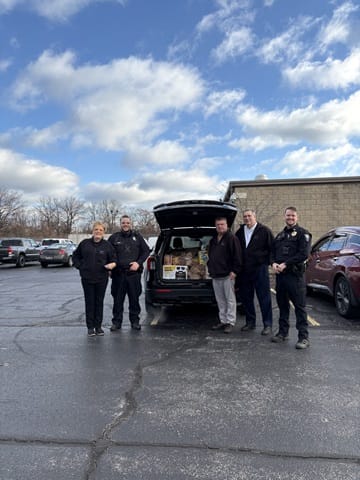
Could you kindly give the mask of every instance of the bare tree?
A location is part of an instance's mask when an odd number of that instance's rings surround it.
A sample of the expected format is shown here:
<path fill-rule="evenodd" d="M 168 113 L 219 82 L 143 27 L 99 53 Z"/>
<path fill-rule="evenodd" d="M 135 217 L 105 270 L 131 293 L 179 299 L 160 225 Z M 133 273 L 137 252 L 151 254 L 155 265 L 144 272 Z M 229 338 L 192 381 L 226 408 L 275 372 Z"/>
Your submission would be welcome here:
<path fill-rule="evenodd" d="M 24 205 L 21 194 L 17 192 L 3 188 L 0 188 L 0 230 L 3 230 L 11 225 L 11 224 L 15 219 L 16 215 L 20 213 L 23 209 Z"/>
<path fill-rule="evenodd" d="M 74 197 L 68 197 L 64 199 L 60 199 L 51 197 L 44 197 L 40 199 L 39 203 L 35 208 L 40 218 L 41 228 L 45 235 L 69 235 L 73 229 L 76 221 L 80 219 L 80 217 L 84 210 L 84 202 Z"/>
<path fill-rule="evenodd" d="M 148 210 L 139 208 L 140 209 L 134 209 L 130 214 L 132 218 L 133 224 L 136 229 L 139 230 L 144 237 L 156 236 L 160 233 L 159 227 L 154 216 L 153 212 Z"/>

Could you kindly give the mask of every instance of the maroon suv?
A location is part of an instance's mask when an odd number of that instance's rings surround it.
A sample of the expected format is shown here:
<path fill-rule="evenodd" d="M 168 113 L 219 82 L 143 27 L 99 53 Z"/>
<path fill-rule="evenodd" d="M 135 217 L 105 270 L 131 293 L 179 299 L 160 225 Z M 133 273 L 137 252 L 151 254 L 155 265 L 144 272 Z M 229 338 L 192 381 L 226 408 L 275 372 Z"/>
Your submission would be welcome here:
<path fill-rule="evenodd" d="M 312 248 L 306 271 L 306 282 L 308 291 L 321 291 L 330 295 L 334 298 L 335 303 L 338 313 L 345 317 L 350 317 L 359 311 L 360 303 L 360 226 L 348 226 L 335 228 L 324 235 L 316 242 Z"/>

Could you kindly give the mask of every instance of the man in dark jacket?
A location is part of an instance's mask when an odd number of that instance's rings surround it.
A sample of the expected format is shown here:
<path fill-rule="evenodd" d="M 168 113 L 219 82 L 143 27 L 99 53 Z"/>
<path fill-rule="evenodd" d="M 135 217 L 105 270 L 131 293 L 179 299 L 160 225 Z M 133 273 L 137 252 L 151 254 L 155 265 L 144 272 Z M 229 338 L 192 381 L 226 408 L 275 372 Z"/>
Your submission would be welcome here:
<path fill-rule="evenodd" d="M 209 274 L 212 278 L 212 282 L 219 311 L 219 323 L 213 327 L 213 330 L 222 330 L 226 333 L 230 333 L 236 321 L 236 310 L 235 277 L 240 273 L 241 267 L 241 249 L 240 244 L 236 236 L 229 231 L 226 217 L 215 219 L 216 233 L 209 243 L 208 256 L 208 268 Z"/>
<path fill-rule="evenodd" d="M 288 339 L 289 326 L 290 300 L 294 305 L 296 320 L 296 327 L 298 331 L 298 341 L 296 344 L 296 349 L 304 349 L 308 348 L 310 344 L 309 340 L 308 323 L 306 305 L 305 262 L 310 254 L 311 242 L 311 234 L 305 229 L 298 225 L 298 221 L 297 208 L 288 206 L 285 210 L 285 219 L 286 227 L 275 237 L 270 261 L 273 269 L 276 274 L 276 296 L 279 309 L 279 331 L 271 340 L 276 343 L 281 343 Z"/>
<path fill-rule="evenodd" d="M 150 252 L 148 245 L 140 234 L 132 230 L 131 218 L 127 215 L 123 215 L 120 220 L 120 231 L 111 235 L 108 240 L 115 249 L 117 257 L 117 265 L 112 274 L 112 278 L 111 293 L 113 297 L 113 314 L 112 325 L 110 330 L 114 332 L 120 329 L 122 324 L 125 297 L 128 296 L 129 304 L 129 318 L 132 328 L 139 331 L 141 327 L 139 322 L 141 309 L 139 299 L 142 292 L 141 280 L 141 276 L 143 269 L 143 264 Z"/>
<path fill-rule="evenodd" d="M 254 210 L 248 209 L 243 212 L 243 219 L 244 223 L 235 234 L 239 239 L 242 251 L 243 268 L 241 273 L 237 278 L 236 285 L 238 293 L 238 297 L 244 307 L 246 318 L 246 323 L 241 329 L 241 331 L 249 331 L 255 329 L 256 325 L 256 315 L 254 303 L 255 291 L 259 302 L 263 324 L 262 335 L 267 335 L 271 334 L 272 328 L 272 307 L 269 275 L 270 255 L 274 238 L 270 229 L 256 220 L 256 214 Z"/>

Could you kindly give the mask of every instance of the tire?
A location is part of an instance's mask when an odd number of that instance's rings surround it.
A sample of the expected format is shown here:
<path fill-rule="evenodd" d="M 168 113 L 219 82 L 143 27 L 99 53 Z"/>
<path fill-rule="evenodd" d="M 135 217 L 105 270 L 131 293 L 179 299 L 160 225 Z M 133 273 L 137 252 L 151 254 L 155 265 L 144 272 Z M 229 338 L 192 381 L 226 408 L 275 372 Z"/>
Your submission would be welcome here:
<path fill-rule="evenodd" d="M 20 254 L 16 263 L 16 267 L 21 268 L 25 267 L 26 261 L 25 255 L 21 254 Z"/>
<path fill-rule="evenodd" d="M 47 268 L 48 266 L 48 264 L 44 262 L 41 262 L 41 267 L 43 268 Z"/>
<path fill-rule="evenodd" d="M 68 259 L 67 263 L 64 265 L 67 267 L 72 267 L 73 265 L 73 261 L 72 256 L 69 256 Z"/>
<path fill-rule="evenodd" d="M 340 315 L 346 318 L 350 318 L 354 312 L 354 308 L 352 304 L 352 295 L 351 288 L 347 280 L 343 277 L 339 277 L 336 282 L 334 292 L 334 299 L 337 311 Z"/>

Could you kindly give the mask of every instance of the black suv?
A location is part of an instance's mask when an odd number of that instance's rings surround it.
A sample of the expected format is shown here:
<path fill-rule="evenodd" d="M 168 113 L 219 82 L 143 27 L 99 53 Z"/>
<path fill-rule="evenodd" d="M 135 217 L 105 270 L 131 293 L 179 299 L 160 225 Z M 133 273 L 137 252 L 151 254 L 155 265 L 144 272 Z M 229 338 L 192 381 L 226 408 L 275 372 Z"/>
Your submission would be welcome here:
<path fill-rule="evenodd" d="M 155 206 L 153 212 L 160 227 L 161 231 L 154 248 L 147 260 L 144 274 L 145 288 L 145 299 L 147 306 L 194 304 L 195 303 L 216 304 L 211 280 L 207 270 L 207 253 L 209 241 L 215 233 L 215 218 L 220 217 L 226 217 L 230 228 L 233 223 L 238 211 L 233 204 L 220 201 L 198 200 L 190 200 L 186 201 L 179 201 Z"/>

